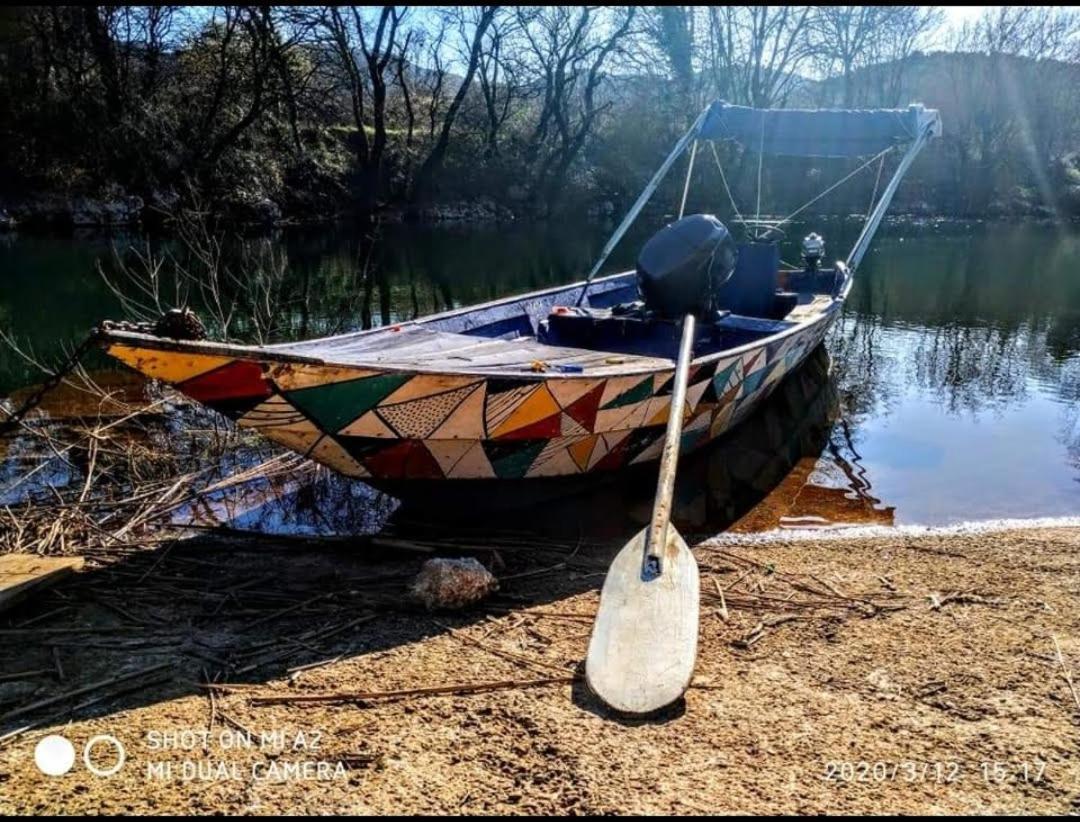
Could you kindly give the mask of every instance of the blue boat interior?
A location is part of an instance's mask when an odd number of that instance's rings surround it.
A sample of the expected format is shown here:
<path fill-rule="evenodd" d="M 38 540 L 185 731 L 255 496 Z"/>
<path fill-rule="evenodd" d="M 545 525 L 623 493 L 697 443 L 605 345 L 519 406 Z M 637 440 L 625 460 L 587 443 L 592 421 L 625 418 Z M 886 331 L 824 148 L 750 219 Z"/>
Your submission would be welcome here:
<path fill-rule="evenodd" d="M 680 321 L 655 317 L 642 310 L 634 271 L 593 283 L 581 307 L 574 307 L 581 286 L 558 289 L 509 302 L 420 323 L 434 330 L 498 340 L 534 339 L 544 345 L 630 355 L 675 358 L 681 332 Z M 748 344 L 797 325 L 797 309 L 821 297 L 836 297 L 843 284 L 843 277 L 836 269 L 780 272 L 779 250 L 774 243 L 741 243 L 735 269 L 718 293 L 718 310 L 713 317 L 699 319 L 693 354 L 697 357 Z"/>

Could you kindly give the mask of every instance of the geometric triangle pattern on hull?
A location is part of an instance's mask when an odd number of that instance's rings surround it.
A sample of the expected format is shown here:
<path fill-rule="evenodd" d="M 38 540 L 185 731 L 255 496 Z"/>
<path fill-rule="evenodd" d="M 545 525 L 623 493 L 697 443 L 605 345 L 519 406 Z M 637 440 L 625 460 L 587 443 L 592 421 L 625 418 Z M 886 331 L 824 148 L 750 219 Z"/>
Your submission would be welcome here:
<path fill-rule="evenodd" d="M 113 345 L 109 352 L 137 369 L 175 384 L 183 393 L 238 420 L 239 424 L 349 476 L 385 479 L 513 479 L 606 471 L 655 460 L 661 451 L 674 382 L 670 364 L 654 373 L 598 377 L 548 374 L 516 377 L 378 371 L 373 365 L 339 366 L 264 361 Z M 746 417 L 822 340 L 830 322 L 817 322 L 784 338 L 734 355 L 729 353 L 695 365 L 690 370 L 682 445 L 687 451 L 717 437 Z"/>
<path fill-rule="evenodd" d="M 289 401 L 322 427 L 328 433 L 336 433 L 374 406 L 411 377 L 406 374 L 391 373 L 351 380 L 330 383 L 289 392 L 285 395 Z"/>

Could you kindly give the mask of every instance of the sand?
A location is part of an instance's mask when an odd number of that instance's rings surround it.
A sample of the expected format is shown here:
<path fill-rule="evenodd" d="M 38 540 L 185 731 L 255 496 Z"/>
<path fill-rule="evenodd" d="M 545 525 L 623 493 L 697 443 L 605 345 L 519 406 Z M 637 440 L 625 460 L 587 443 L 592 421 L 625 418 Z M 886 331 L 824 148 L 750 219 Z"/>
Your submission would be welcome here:
<path fill-rule="evenodd" d="M 1080 528 L 1043 528 L 978 534 L 899 533 L 866 539 L 774 539 L 735 545 L 698 544 L 703 590 L 700 654 L 695 682 L 683 703 L 648 721 L 613 718 L 577 682 L 610 546 L 526 551 L 509 539 L 500 551 L 475 554 L 502 579 L 500 592 L 467 612 L 430 614 L 408 603 L 404 590 L 426 556 L 416 552 L 373 558 L 346 545 L 195 540 L 131 554 L 89 571 L 3 616 L 0 674 L 29 671 L 25 678 L 0 682 L 0 713 L 153 665 L 163 668 L 21 716 L 0 718 L 0 735 L 38 718 L 44 723 L 0 744 L 0 813 L 819 813 L 1059 813 L 1080 811 L 1080 705 L 1067 677 L 1080 678 Z M 65 776 L 44 776 L 33 763 L 36 743 L 53 732 L 73 741 L 77 762 Z M 87 742 L 101 734 L 113 735 L 125 748 L 126 762 L 111 776 L 92 775 L 81 757 Z M 372 692 L 503 682 L 487 692 L 373 697 Z M 260 702 L 259 697 L 361 693 L 369 698 L 332 703 Z M 97 740 L 89 761 L 101 772 L 116 763 L 114 742 Z M 201 684 L 216 679 L 236 687 L 211 691 Z"/>

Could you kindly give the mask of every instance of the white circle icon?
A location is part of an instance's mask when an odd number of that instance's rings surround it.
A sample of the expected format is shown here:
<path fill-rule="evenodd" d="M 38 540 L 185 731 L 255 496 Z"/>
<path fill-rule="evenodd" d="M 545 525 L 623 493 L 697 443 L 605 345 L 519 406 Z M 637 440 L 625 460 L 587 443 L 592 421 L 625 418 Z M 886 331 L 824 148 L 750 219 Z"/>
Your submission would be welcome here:
<path fill-rule="evenodd" d="M 103 777 L 111 776 L 119 771 L 123 766 L 126 760 L 126 751 L 121 742 L 114 736 L 106 734 L 94 736 L 85 744 L 83 756 L 84 763 L 89 771 L 96 776 Z M 115 764 L 109 768 L 98 768 L 91 759 L 91 752 L 98 743 L 104 743 L 113 747 L 116 758 Z"/>
<path fill-rule="evenodd" d="M 74 747 L 70 741 L 61 735 L 51 735 L 41 739 L 35 747 L 34 758 L 36 764 L 40 771 L 49 776 L 61 776 L 69 772 L 74 764 L 76 755 Z"/>

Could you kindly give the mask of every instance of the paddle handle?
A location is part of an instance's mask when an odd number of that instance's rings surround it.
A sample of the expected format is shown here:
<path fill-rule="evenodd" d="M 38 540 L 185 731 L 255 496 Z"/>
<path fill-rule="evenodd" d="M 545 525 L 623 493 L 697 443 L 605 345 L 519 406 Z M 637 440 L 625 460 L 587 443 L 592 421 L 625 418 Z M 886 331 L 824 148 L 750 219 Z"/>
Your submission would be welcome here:
<path fill-rule="evenodd" d="M 667 542 L 667 534 L 671 511 L 671 504 L 677 469 L 689 371 L 695 334 L 695 317 L 689 313 L 684 319 L 678 358 L 674 378 L 671 403 L 659 471 L 659 476 L 650 525 L 648 531 L 642 569 L 643 575 L 647 578 L 660 575 L 663 571 L 662 555 Z"/>

